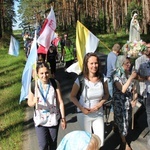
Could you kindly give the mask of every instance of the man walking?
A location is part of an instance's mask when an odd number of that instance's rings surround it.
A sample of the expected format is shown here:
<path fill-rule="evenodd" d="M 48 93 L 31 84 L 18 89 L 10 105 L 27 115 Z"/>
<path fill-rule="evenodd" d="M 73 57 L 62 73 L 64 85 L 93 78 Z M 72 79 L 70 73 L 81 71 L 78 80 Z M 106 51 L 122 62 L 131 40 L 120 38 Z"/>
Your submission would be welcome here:
<path fill-rule="evenodd" d="M 118 56 L 120 52 L 120 48 L 121 48 L 119 44 L 115 43 L 117 44 L 114 44 L 113 48 L 112 46 L 112 51 L 108 54 L 107 59 L 107 71 L 106 75 L 108 84 L 109 94 L 112 99 L 113 96 L 113 76 L 114 72 L 116 69 L 115 64 L 117 59 L 117 55 Z"/>
<path fill-rule="evenodd" d="M 148 128 L 150 132 L 150 43 L 149 43 L 145 45 L 147 46 L 145 47 L 147 47 L 141 56 L 135 60 L 135 68 L 138 74 L 138 87 L 137 89 L 139 99 L 140 97 L 141 102 L 143 102 L 145 106 L 146 110 L 147 118 Z"/>

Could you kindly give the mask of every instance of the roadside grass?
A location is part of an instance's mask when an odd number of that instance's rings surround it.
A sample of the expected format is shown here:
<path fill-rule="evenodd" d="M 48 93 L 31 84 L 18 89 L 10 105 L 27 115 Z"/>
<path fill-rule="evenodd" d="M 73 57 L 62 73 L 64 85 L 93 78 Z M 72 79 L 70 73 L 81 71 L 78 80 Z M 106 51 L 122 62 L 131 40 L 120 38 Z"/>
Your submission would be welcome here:
<path fill-rule="evenodd" d="M 119 43 L 121 46 L 122 47 L 129 39 L 129 35 L 122 32 L 117 33 L 116 35 L 112 34 L 107 34 L 97 35 L 97 37 L 98 37 L 100 41 L 99 45 L 97 49 L 97 51 L 101 53 L 108 54 L 111 50 L 113 46 L 115 43 Z M 146 42 L 150 42 L 150 35 L 143 35 L 142 33 L 141 38 L 142 40 Z M 108 48 L 110 49 L 107 49 Z"/>
<path fill-rule="evenodd" d="M 111 50 L 114 44 L 117 43 L 118 43 L 122 46 L 126 43 L 128 39 L 128 35 L 121 33 L 116 34 L 118 35 L 110 34 L 98 35 L 97 37 L 99 38 L 100 42 L 99 46 L 98 47 L 98 51 L 101 53 L 108 54 Z"/>
<path fill-rule="evenodd" d="M 25 58 L 23 48 L 21 43 L 20 48 L 20 53 L 18 57 L 17 57 L 9 55 L 8 54 L 9 45 L 7 41 L 7 44 L 0 45 L 0 53 L 1 51 L 0 58 L 0 150 L 21 150 L 22 148 L 22 140 L 24 124 L 25 112 L 26 105 L 24 104 L 19 104 L 20 93 L 21 89 L 21 79 L 22 73 L 25 63 Z M 20 41 L 22 42 L 22 37 L 20 36 L 15 37 Z"/>

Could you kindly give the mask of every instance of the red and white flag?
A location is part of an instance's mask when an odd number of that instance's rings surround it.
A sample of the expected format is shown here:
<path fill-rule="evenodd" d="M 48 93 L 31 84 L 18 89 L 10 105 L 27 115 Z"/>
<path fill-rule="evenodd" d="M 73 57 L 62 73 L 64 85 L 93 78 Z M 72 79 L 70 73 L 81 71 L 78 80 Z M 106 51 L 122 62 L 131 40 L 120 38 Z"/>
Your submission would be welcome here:
<path fill-rule="evenodd" d="M 39 38 L 37 40 L 38 43 L 44 47 L 45 47 L 46 52 L 49 48 L 53 39 L 54 39 L 55 30 L 56 28 L 56 21 L 55 14 L 52 6 L 51 9 L 51 10 L 48 16 L 47 17 L 47 18 L 44 23 L 42 29 L 41 29 Z"/>

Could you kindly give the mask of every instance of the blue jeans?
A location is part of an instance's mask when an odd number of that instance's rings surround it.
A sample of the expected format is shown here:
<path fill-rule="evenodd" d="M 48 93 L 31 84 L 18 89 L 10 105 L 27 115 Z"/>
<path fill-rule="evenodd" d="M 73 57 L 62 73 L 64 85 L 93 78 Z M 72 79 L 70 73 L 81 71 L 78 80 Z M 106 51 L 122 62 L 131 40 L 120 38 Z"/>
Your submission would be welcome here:
<path fill-rule="evenodd" d="M 39 149 L 42 150 L 56 150 L 57 146 L 57 139 L 58 131 L 59 123 L 57 126 L 49 127 L 45 127 L 41 126 L 35 127 L 36 132 L 38 140 L 39 145 Z"/>
<path fill-rule="evenodd" d="M 150 93 L 148 93 L 145 106 L 146 107 L 147 121 L 149 130 L 150 132 Z"/>

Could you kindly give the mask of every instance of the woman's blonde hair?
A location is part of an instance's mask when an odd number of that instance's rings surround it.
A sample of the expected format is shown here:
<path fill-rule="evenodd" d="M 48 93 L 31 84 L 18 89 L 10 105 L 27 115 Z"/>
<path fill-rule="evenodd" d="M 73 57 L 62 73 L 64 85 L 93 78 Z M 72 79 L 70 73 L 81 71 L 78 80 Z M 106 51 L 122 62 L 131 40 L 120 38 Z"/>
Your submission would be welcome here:
<path fill-rule="evenodd" d="M 99 137 L 97 135 L 93 134 L 92 133 L 91 139 L 87 148 L 87 150 L 99 150 L 99 149 L 101 145 L 101 141 Z"/>

